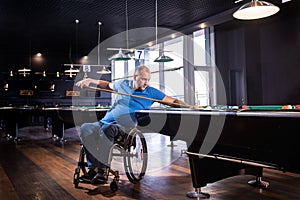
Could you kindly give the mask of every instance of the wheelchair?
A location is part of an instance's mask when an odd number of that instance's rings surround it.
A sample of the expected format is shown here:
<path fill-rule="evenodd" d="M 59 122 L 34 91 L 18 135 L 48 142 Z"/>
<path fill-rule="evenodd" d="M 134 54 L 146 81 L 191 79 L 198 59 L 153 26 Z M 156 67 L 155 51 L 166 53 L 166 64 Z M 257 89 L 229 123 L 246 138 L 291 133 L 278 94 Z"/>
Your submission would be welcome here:
<path fill-rule="evenodd" d="M 147 154 L 147 146 L 146 141 L 142 132 L 135 127 L 131 129 L 128 133 L 115 139 L 114 144 L 110 147 L 109 163 L 113 162 L 112 161 L 113 157 L 118 156 L 123 157 L 123 164 L 125 171 L 125 173 L 129 181 L 134 184 L 138 183 L 144 176 L 146 171 L 148 159 Z M 79 188 L 79 183 L 86 182 L 79 178 L 81 175 L 85 175 L 88 171 L 87 164 L 85 156 L 85 152 L 82 143 L 81 146 L 78 163 L 74 173 L 73 182 L 75 188 Z M 108 178 L 113 175 L 113 179 L 110 183 L 110 190 L 115 193 L 119 187 L 119 182 L 120 178 L 118 170 L 114 170 L 109 167 L 107 172 Z M 92 182 L 89 183 L 93 184 Z"/>

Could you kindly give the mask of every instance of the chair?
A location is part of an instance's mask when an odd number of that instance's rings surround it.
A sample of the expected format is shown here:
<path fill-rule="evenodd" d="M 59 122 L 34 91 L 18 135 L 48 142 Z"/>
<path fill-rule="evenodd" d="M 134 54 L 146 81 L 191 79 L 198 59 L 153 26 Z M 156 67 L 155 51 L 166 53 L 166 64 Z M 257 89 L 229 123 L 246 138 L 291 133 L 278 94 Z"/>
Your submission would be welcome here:
<path fill-rule="evenodd" d="M 122 138 L 115 139 L 115 141 L 111 148 L 110 147 L 109 163 L 111 163 L 114 156 L 119 156 L 123 157 L 123 163 L 125 172 L 128 179 L 131 183 L 135 184 L 139 182 L 144 176 L 146 171 L 148 159 L 147 154 L 147 145 L 144 136 L 140 130 L 135 127 L 128 131 Z M 75 188 L 78 188 L 79 183 L 83 182 L 79 177 L 87 173 L 88 169 L 87 168 L 87 164 L 85 156 L 85 152 L 82 143 L 81 147 L 77 166 L 75 170 L 73 182 Z M 108 176 L 112 175 L 113 179 L 110 184 L 110 189 L 114 192 L 118 190 L 119 178 L 120 180 L 119 172 L 118 170 L 114 170 L 109 167 L 108 172 Z"/>

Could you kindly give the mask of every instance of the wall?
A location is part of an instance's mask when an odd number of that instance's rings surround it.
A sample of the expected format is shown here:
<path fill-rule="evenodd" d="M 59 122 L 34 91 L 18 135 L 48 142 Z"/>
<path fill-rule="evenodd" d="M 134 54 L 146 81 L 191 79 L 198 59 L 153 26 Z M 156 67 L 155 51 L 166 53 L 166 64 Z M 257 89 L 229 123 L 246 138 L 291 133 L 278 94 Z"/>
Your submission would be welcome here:
<path fill-rule="evenodd" d="M 224 80 L 229 104 L 300 104 L 300 79 L 298 75 L 300 72 L 300 58 L 299 54 L 300 44 L 300 14 L 298 14 L 300 7 L 298 1 L 293 1 L 289 3 L 282 4 L 280 12 L 273 16 L 263 19 L 248 21 L 234 20 L 215 26 L 216 46 L 216 62 Z M 232 84 L 234 78 L 232 72 L 240 72 L 240 82 L 237 84 L 245 84 L 238 87 Z M 237 99 L 231 94 L 242 95 L 241 99 Z"/>

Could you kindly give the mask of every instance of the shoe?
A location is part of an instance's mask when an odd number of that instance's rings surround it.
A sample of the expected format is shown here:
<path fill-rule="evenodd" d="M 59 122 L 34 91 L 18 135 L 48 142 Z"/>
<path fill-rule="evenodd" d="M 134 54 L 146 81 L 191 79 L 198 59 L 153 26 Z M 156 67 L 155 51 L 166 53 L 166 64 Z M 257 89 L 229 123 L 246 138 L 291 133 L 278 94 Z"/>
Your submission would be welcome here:
<path fill-rule="evenodd" d="M 94 184 L 106 184 L 108 179 L 108 169 L 99 169 L 95 176 L 92 178 L 91 183 Z"/>
<path fill-rule="evenodd" d="M 97 173 L 94 169 L 90 169 L 88 172 L 78 178 L 86 181 L 90 181 L 95 177 Z"/>

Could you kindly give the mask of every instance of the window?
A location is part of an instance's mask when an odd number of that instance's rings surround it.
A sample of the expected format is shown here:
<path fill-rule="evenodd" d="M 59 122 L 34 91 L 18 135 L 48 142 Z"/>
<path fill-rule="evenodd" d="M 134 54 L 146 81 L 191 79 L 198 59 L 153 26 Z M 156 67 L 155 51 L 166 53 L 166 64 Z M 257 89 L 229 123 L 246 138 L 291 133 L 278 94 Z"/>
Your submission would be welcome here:
<path fill-rule="evenodd" d="M 177 98 L 181 100 L 184 100 L 184 84 L 183 63 L 183 37 L 179 37 L 179 38 L 174 39 L 164 42 L 164 46 L 167 51 L 165 55 L 170 57 L 175 60 L 168 62 L 163 63 L 164 65 L 165 86 L 165 90 L 166 94 L 175 98 Z"/>
<path fill-rule="evenodd" d="M 206 106 L 210 104 L 209 99 L 209 89 L 208 85 L 209 81 L 209 72 L 204 70 L 198 70 L 200 71 L 195 71 L 194 75 L 195 77 L 195 104 L 198 105 Z"/>
<path fill-rule="evenodd" d="M 214 59 L 214 55 L 213 36 L 213 30 L 211 27 L 209 28 L 202 29 L 193 33 L 194 43 L 194 67 L 195 73 L 194 71 L 195 91 L 195 104 L 203 106 L 212 105 L 216 104 L 214 90 L 215 92 L 214 86 L 215 68 L 213 64 L 215 63 Z"/>
<path fill-rule="evenodd" d="M 159 56 L 159 51 L 153 50 L 145 51 L 145 59 L 141 62 L 149 67 L 152 73 L 150 85 L 163 91 L 168 95 L 185 101 L 191 104 L 204 106 L 211 105 L 215 105 L 216 94 L 214 94 L 215 76 L 213 34 L 213 28 L 209 27 L 195 32 L 190 36 L 183 36 L 165 41 L 159 44 L 161 49 L 165 50 L 164 54 L 174 59 L 174 60 L 170 62 L 157 63 L 153 61 Z M 125 62 L 116 62 L 112 63 L 113 69 L 113 80 L 124 79 L 132 76 L 135 68 L 139 63 L 133 59 Z M 187 55 L 185 59 L 183 55 Z"/>
<path fill-rule="evenodd" d="M 113 79 L 116 80 L 120 79 L 124 79 L 125 69 L 124 62 L 114 62 L 112 69 L 113 69 Z"/>

